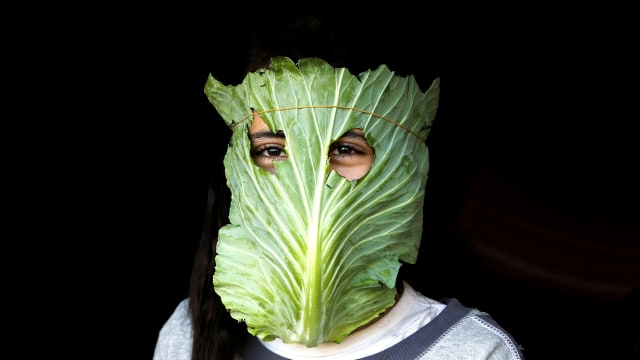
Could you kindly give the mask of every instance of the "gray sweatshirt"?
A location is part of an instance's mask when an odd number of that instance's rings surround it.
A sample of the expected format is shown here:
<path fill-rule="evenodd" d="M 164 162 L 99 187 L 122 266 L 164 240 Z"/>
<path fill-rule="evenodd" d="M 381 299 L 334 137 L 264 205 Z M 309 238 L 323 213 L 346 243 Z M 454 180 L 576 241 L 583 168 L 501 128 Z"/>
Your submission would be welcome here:
<path fill-rule="evenodd" d="M 277 341 L 267 343 L 253 337 L 246 343 L 239 358 L 245 360 L 257 359 L 262 360 L 311 360 L 315 359 L 332 360 L 356 359 L 371 360 L 394 359 L 439 360 L 492 359 L 523 359 L 522 351 L 510 334 L 500 327 L 488 314 L 464 306 L 456 299 L 440 302 L 428 298 L 417 292 L 405 283 L 403 294 L 397 304 L 377 322 L 348 336 L 341 344 L 322 344 L 314 349 L 297 344 L 286 344 Z M 188 299 L 181 302 L 160 331 L 153 360 L 190 360 L 192 342 L 191 323 L 188 310 Z"/>

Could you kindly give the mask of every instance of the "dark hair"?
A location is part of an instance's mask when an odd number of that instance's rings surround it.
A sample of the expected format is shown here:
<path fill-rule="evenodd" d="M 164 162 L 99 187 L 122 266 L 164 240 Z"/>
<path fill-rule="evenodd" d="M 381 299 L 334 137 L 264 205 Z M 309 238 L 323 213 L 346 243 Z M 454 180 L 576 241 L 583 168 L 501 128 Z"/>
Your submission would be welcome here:
<path fill-rule="evenodd" d="M 230 359 L 247 333 L 245 326 L 232 319 L 218 297 L 213 290 L 212 280 L 215 264 L 215 246 L 217 242 L 217 230 L 228 222 L 228 214 L 230 202 L 230 192 L 225 184 L 222 166 L 222 160 L 218 159 L 210 184 L 205 212 L 205 221 L 199 245 L 196 252 L 192 270 L 189 291 L 190 310 L 193 332 L 193 340 L 192 359 Z"/>

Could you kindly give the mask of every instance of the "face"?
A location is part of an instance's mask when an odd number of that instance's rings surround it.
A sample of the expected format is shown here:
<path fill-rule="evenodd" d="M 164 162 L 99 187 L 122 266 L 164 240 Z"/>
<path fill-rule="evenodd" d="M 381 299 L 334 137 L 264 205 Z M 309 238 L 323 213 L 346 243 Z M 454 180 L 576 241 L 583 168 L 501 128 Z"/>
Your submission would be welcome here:
<path fill-rule="evenodd" d="M 361 129 L 355 128 L 345 133 L 337 140 L 331 144 L 327 155 L 331 169 L 349 180 L 361 179 L 369 170 L 373 162 L 375 151 L 367 142 Z M 251 143 L 251 155 L 255 163 L 262 168 L 275 174 L 274 161 L 283 161 L 287 159 L 285 134 L 281 131 L 273 133 L 259 115 L 255 113 L 253 122 L 249 132 Z"/>

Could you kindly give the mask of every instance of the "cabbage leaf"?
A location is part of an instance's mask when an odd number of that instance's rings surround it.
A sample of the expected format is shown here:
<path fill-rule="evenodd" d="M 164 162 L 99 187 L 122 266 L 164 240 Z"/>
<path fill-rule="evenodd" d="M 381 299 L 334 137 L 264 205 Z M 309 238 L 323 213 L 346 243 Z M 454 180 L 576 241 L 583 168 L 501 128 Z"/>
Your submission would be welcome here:
<path fill-rule="evenodd" d="M 396 295 L 395 282 L 401 263 L 415 263 L 422 232 L 424 190 L 429 166 L 425 140 L 436 112 L 440 80 L 435 80 L 427 92 L 421 92 L 414 78 L 397 76 L 384 65 L 356 76 L 344 68 L 335 68 L 318 58 L 301 59 L 297 64 L 287 58 L 274 58 L 269 69 L 249 74 L 238 86 L 225 85 L 209 75 L 205 90 L 206 95 L 233 131 L 225 162 L 226 176 L 232 195 L 229 224 L 220 229 L 215 261 L 214 288 L 233 318 L 246 323 L 249 332 L 265 341 L 281 338 L 285 342 L 314 346 L 327 341 L 340 342 L 356 329 L 370 322 L 394 304 Z M 362 179 L 350 181 L 331 170 L 327 158 L 329 145 L 353 127 L 363 129 L 368 142 L 375 150 L 375 160 L 370 170 Z M 272 174 L 260 168 L 251 160 L 250 143 L 247 134 L 254 112 L 260 114 L 271 130 L 285 132 L 288 160 L 275 162 L 276 173 Z"/>

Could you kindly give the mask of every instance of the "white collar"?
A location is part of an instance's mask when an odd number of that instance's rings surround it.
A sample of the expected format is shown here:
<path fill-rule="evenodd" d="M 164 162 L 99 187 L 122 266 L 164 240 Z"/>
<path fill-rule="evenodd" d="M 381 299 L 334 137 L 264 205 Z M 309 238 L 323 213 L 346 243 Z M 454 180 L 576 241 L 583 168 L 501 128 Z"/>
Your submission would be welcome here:
<path fill-rule="evenodd" d="M 287 344 L 278 339 L 268 342 L 261 343 L 272 352 L 289 359 L 298 360 L 318 359 L 329 358 L 333 360 L 349 360 L 369 356 L 380 352 L 396 344 L 414 333 L 429 322 L 443 310 L 445 305 L 428 298 L 416 291 L 405 282 L 403 292 L 400 298 L 390 311 L 374 323 L 347 336 L 341 344 L 327 342 L 311 348 L 301 344 Z"/>

